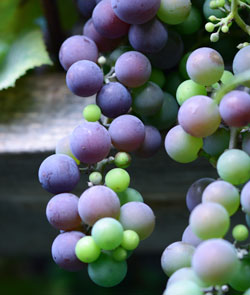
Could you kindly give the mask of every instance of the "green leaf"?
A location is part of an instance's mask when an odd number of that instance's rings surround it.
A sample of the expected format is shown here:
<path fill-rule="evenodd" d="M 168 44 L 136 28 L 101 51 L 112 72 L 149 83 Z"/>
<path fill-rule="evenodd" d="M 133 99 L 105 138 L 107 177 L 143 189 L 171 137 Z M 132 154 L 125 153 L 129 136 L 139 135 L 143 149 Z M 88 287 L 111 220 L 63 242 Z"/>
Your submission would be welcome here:
<path fill-rule="evenodd" d="M 15 81 L 26 73 L 26 71 L 35 67 L 43 65 L 52 65 L 52 62 L 46 50 L 43 40 L 41 31 L 38 29 L 34 29 L 20 34 L 10 46 L 9 50 L 3 62 L 0 67 L 0 90 L 15 86 Z"/>

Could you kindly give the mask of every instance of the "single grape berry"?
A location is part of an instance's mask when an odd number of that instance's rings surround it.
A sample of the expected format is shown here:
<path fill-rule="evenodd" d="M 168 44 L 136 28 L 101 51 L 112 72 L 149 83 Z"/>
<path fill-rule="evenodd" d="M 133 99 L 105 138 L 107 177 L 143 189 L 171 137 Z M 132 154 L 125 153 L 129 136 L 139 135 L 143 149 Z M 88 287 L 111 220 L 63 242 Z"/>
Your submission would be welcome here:
<path fill-rule="evenodd" d="M 127 252 L 124 248 L 120 247 L 116 248 L 112 253 L 112 258 L 117 261 L 123 261 L 127 259 Z"/>
<path fill-rule="evenodd" d="M 122 247 L 127 250 L 133 250 L 138 247 L 140 240 L 139 236 L 135 231 L 131 230 L 125 230 L 123 233 L 123 238 L 121 244 Z"/>
<path fill-rule="evenodd" d="M 92 236 L 86 236 L 82 238 L 77 242 L 75 250 L 76 256 L 79 260 L 86 263 L 90 263 L 96 261 L 100 255 L 101 254 L 101 250 L 100 248 L 95 242 Z"/>
<path fill-rule="evenodd" d="M 248 228 L 244 225 L 240 224 L 238 225 L 237 225 L 233 228 L 232 232 L 233 238 L 237 241 L 244 241 L 248 238 L 249 234 Z"/>
<path fill-rule="evenodd" d="M 131 157 L 128 153 L 124 152 L 118 152 L 115 156 L 114 160 L 114 164 L 119 168 L 126 168 L 130 166 L 131 161 Z"/>
<path fill-rule="evenodd" d="M 98 121 L 101 117 L 101 109 L 95 104 L 91 104 L 87 106 L 86 106 L 83 111 L 83 116 L 85 119 L 85 120 L 90 122 L 94 122 Z"/>
<path fill-rule="evenodd" d="M 130 181 L 130 177 L 126 170 L 119 168 L 114 168 L 107 173 L 105 177 L 105 181 L 106 185 L 114 191 L 117 192 L 121 192 L 127 189 L 129 185 Z"/>
<path fill-rule="evenodd" d="M 102 182 L 102 174 L 99 172 L 92 172 L 89 176 L 89 181 L 95 185 L 100 185 Z"/>

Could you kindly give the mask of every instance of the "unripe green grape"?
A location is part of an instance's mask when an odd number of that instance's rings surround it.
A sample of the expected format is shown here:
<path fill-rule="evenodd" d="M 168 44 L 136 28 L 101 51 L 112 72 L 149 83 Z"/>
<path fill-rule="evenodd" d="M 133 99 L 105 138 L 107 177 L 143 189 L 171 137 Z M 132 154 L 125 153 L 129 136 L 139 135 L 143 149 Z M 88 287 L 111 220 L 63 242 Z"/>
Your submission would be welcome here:
<path fill-rule="evenodd" d="M 76 245 L 75 250 L 76 255 L 79 260 L 85 263 L 89 263 L 93 262 L 97 260 L 101 253 L 101 249 L 100 248 L 95 242 L 92 236 L 85 236 L 78 241 Z"/>
<path fill-rule="evenodd" d="M 121 244 L 122 247 L 127 250 L 133 250 L 137 248 L 139 244 L 140 240 L 139 236 L 135 231 L 131 230 L 125 230 L 123 233 L 123 238 Z"/>
<path fill-rule="evenodd" d="M 219 39 L 219 33 L 217 32 L 210 35 L 210 41 L 213 42 L 217 42 Z"/>
<path fill-rule="evenodd" d="M 89 181 L 95 185 L 98 185 L 102 183 L 102 174 L 99 172 L 92 172 L 89 176 Z"/>
<path fill-rule="evenodd" d="M 207 92 L 205 86 L 199 84 L 191 80 L 187 80 L 183 82 L 182 82 L 177 89 L 176 94 L 176 98 L 179 105 L 181 105 L 188 99 L 193 96 L 198 95 L 207 95 Z"/>
<path fill-rule="evenodd" d="M 233 229 L 232 232 L 233 238 L 237 241 L 245 241 L 248 237 L 249 233 L 248 229 L 245 225 L 239 224 L 240 225 L 236 225 Z"/>
<path fill-rule="evenodd" d="M 123 228 L 120 222 L 113 218 L 108 217 L 104 217 L 106 218 L 99 219 L 94 225 L 92 229 L 91 234 L 92 235 L 94 240 L 98 246 L 102 249 L 107 250 L 112 250 L 116 248 L 121 244 L 123 237 Z"/>
<path fill-rule="evenodd" d="M 213 23 L 212 22 L 208 22 L 207 24 L 206 22 L 205 29 L 206 31 L 211 33 L 212 32 L 213 32 L 215 27 Z"/>
<path fill-rule="evenodd" d="M 219 19 L 215 16 L 213 15 L 211 15 L 211 17 L 210 15 L 208 19 L 213 22 Z"/>
<path fill-rule="evenodd" d="M 250 158 L 247 153 L 241 150 L 237 149 L 232 149 L 225 151 L 219 158 L 217 164 L 217 171 L 220 177 L 224 180 L 236 185 L 242 184 L 246 182 L 250 179 Z"/>
<path fill-rule="evenodd" d="M 151 77 L 150 75 L 149 81 L 151 81 L 155 83 L 160 87 L 162 88 L 165 84 L 166 83 L 166 79 L 164 74 L 162 70 L 156 68 L 152 68 Z"/>
<path fill-rule="evenodd" d="M 216 0 L 217 7 L 223 7 L 225 4 L 225 0 Z"/>
<path fill-rule="evenodd" d="M 209 7 L 212 9 L 216 9 L 217 7 L 217 1 L 215 0 L 211 0 L 213 1 L 210 1 Z"/>
<path fill-rule="evenodd" d="M 128 153 L 124 152 L 118 152 L 115 156 L 114 160 L 114 164 L 119 168 L 126 168 L 130 166 L 131 162 L 131 157 Z"/>
<path fill-rule="evenodd" d="M 248 260 L 244 260 L 244 259 L 239 261 L 239 266 L 237 272 L 235 272 L 233 276 L 229 281 L 229 285 L 233 287 L 233 289 L 237 290 L 238 291 L 244 291 L 250 287 L 250 279 L 249 281 L 250 273 L 250 264 Z"/>
<path fill-rule="evenodd" d="M 229 27 L 227 25 L 223 25 L 221 29 L 221 30 L 223 33 L 227 33 L 229 31 Z"/>
<path fill-rule="evenodd" d="M 114 168 L 107 173 L 105 177 L 105 184 L 110 188 L 116 192 L 121 192 L 127 189 L 130 183 L 130 177 L 127 171 L 123 169 L 119 168 Z"/>
<path fill-rule="evenodd" d="M 189 294 L 196 295 L 200 295 L 204 294 L 201 287 L 199 286 L 194 282 L 188 280 L 184 280 L 182 281 L 178 281 L 172 284 L 168 287 L 165 290 L 163 294 L 164 295 L 185 295 Z"/>
<path fill-rule="evenodd" d="M 234 76 L 230 71 L 225 70 L 223 73 L 223 74 L 220 80 L 223 84 L 227 84 L 231 82 L 231 81 Z"/>
<path fill-rule="evenodd" d="M 112 256 L 114 260 L 119 261 L 123 261 L 127 259 L 127 252 L 124 248 L 120 247 L 116 248 L 112 253 Z"/>
<path fill-rule="evenodd" d="M 95 104 L 90 104 L 84 108 L 83 113 L 83 117 L 84 117 L 86 121 L 90 122 L 94 122 L 98 121 L 101 117 L 101 111 L 99 107 Z"/>
<path fill-rule="evenodd" d="M 137 201 L 135 202 L 144 202 L 142 195 L 136 190 L 128 187 L 125 191 L 118 193 L 117 194 L 120 200 L 120 202 L 121 206 L 125 204 L 125 203 Z"/>

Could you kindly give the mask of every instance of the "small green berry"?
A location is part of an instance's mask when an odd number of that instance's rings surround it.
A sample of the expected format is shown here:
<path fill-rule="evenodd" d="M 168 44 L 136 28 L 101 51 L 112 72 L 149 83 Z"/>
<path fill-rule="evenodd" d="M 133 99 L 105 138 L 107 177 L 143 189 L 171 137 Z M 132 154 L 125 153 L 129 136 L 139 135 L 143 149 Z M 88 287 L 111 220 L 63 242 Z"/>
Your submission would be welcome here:
<path fill-rule="evenodd" d="M 207 23 L 206 23 L 205 27 L 206 31 L 211 33 L 212 32 L 213 32 L 215 27 L 213 23 L 209 22 Z"/>
<path fill-rule="evenodd" d="M 114 160 L 114 164 L 119 168 L 126 168 L 130 165 L 131 161 L 131 157 L 128 153 L 124 152 L 118 152 L 115 156 Z"/>
<path fill-rule="evenodd" d="M 123 233 L 123 238 L 121 244 L 122 247 L 127 250 L 133 250 L 138 247 L 140 240 L 139 236 L 135 231 L 131 230 L 125 230 Z"/>
<path fill-rule="evenodd" d="M 92 172 L 89 176 L 89 181 L 93 183 L 94 185 L 98 185 L 102 183 L 102 174 L 99 172 Z"/>
<path fill-rule="evenodd" d="M 216 0 L 212 0 L 212 2 L 211 0 L 209 5 L 211 9 L 216 9 L 218 7 L 217 4 Z"/>
<path fill-rule="evenodd" d="M 236 225 L 233 229 L 232 233 L 233 237 L 236 241 L 245 241 L 248 237 L 249 233 L 248 229 L 245 225 L 239 224 L 240 225 Z"/>
<path fill-rule="evenodd" d="M 101 111 L 99 107 L 95 104 L 90 104 L 84 108 L 83 112 L 83 116 L 85 119 L 85 120 L 90 122 L 94 122 L 98 121 L 101 117 Z"/>
<path fill-rule="evenodd" d="M 127 259 L 127 252 L 124 248 L 120 247 L 116 248 L 112 253 L 112 256 L 114 260 L 119 261 L 123 261 Z"/>
<path fill-rule="evenodd" d="M 221 29 L 221 30 L 223 33 L 227 33 L 229 31 L 229 27 L 227 25 L 223 25 Z"/>
<path fill-rule="evenodd" d="M 217 42 L 219 39 L 219 33 L 217 32 L 210 35 L 210 41 L 213 42 Z"/>
<path fill-rule="evenodd" d="M 216 16 L 212 15 L 211 16 L 210 15 L 208 19 L 213 22 L 219 20 Z"/>

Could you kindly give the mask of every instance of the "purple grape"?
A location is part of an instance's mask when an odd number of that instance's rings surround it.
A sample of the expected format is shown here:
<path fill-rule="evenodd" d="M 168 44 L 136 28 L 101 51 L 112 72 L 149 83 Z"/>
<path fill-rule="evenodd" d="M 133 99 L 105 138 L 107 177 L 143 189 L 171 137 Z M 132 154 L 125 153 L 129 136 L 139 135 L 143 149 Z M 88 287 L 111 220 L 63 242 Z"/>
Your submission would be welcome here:
<path fill-rule="evenodd" d="M 211 178 L 202 178 L 196 181 L 190 186 L 186 195 L 186 203 L 189 210 L 191 212 L 197 205 L 201 203 L 202 197 L 203 192 L 207 186 L 215 180 Z"/>
<path fill-rule="evenodd" d="M 38 174 L 40 183 L 44 189 L 54 194 L 69 192 L 75 188 L 80 179 L 80 174 L 79 169 L 75 161 L 70 157 L 66 155 L 62 154 L 55 154 L 48 157 L 44 160 L 40 166 Z"/>
<path fill-rule="evenodd" d="M 91 17 L 92 13 L 93 10 L 97 3 L 96 4 L 96 0 L 76 0 L 76 3 L 77 7 L 83 17 L 87 18 Z"/>
<path fill-rule="evenodd" d="M 239 74 L 250 69 L 250 47 L 249 45 L 245 47 L 238 51 L 234 58 L 233 63 L 233 71 L 235 75 Z"/>
<path fill-rule="evenodd" d="M 56 195 L 48 202 L 46 209 L 46 215 L 48 220 L 51 225 L 57 229 L 66 231 L 75 229 L 80 226 L 81 222 L 81 219 L 78 213 L 78 204 L 79 198 L 76 196 L 72 194 L 68 193 L 64 193 Z"/>
<path fill-rule="evenodd" d="M 70 231 L 72 232 L 67 232 L 59 234 L 55 239 L 52 245 L 52 249 L 51 250 L 53 259 L 57 265 L 64 269 L 68 271 L 78 271 L 83 269 L 84 265 L 80 260 L 78 260 L 75 254 L 75 247 L 77 243 L 81 238 L 85 236 L 82 232 L 74 231 Z"/>
<path fill-rule="evenodd" d="M 97 185 L 90 188 L 84 191 L 79 200 L 78 207 L 78 211 L 81 218 L 85 223 L 92 226 L 96 221 L 104 217 L 111 217 L 117 219 L 120 213 L 120 202 L 118 197 L 114 191 L 107 187 L 102 185 Z"/>
<path fill-rule="evenodd" d="M 135 153 L 138 157 L 147 158 L 152 156 L 160 149 L 162 141 L 162 140 L 160 132 L 155 127 L 149 126 L 145 126 L 145 136 L 144 140 L 142 144 L 138 150 L 137 149 Z"/>
<path fill-rule="evenodd" d="M 98 56 L 98 49 L 94 41 L 88 37 L 79 35 L 75 35 L 65 40 L 61 46 L 59 53 L 59 59 L 61 64 L 65 70 L 68 70 L 72 64 L 78 61 L 83 60 L 89 60 L 95 62 L 97 62 Z"/>
<path fill-rule="evenodd" d="M 91 17 L 85 24 L 83 28 L 83 34 L 93 40 L 96 44 L 98 48 L 101 52 L 110 51 L 114 50 L 119 44 L 121 41 L 121 39 L 120 38 L 116 39 L 109 39 L 104 37 L 100 34 L 97 31 L 93 23 L 93 21 Z"/>
<path fill-rule="evenodd" d="M 120 150 L 121 151 L 130 152 L 134 151 L 140 147 L 144 140 L 145 134 L 145 129 L 144 125 L 141 121 L 141 120 L 136 117 L 132 115 L 122 115 L 113 120 L 111 124 L 110 123 L 109 131 L 111 138 L 112 143 L 116 149 Z"/>
<path fill-rule="evenodd" d="M 155 16 L 160 6 L 160 0 L 136 0 L 132 1 L 124 0 L 112 0 L 111 3 L 112 3 L 112 7 L 115 13 L 119 18 L 125 22 L 132 24 L 141 24 L 145 23 L 151 19 Z"/>
<path fill-rule="evenodd" d="M 241 204 L 243 209 L 246 214 L 250 215 L 250 181 L 248 181 L 244 186 L 241 192 Z"/>
<path fill-rule="evenodd" d="M 110 118 L 115 118 L 123 114 L 126 114 L 130 108 L 132 101 L 132 100 L 131 96 L 129 92 L 121 83 L 115 82 L 110 82 L 102 87 L 100 91 L 98 93 L 96 97 L 96 103 L 101 109 L 102 113 L 106 116 Z"/>
<path fill-rule="evenodd" d="M 97 163 L 106 157 L 109 153 L 111 146 L 111 141 L 110 136 L 108 132 L 102 125 L 97 122 L 83 122 L 74 129 L 71 135 L 70 142 L 72 152 L 75 156 L 79 160 L 84 163 L 91 164 Z"/>
<path fill-rule="evenodd" d="M 149 22 L 139 25 L 133 25 L 130 27 L 128 35 L 130 43 L 135 50 L 140 51 L 146 53 L 154 53 L 160 51 L 165 45 L 167 41 L 168 36 L 167 32 L 165 28 L 160 21 L 155 18 L 155 19 L 149 21 Z"/>
<path fill-rule="evenodd" d="M 154 214 L 152 210 L 149 206 L 144 203 L 140 202 L 128 202 L 121 207 L 119 220 L 125 230 L 130 229 L 130 230 L 134 230 L 139 236 L 141 240 L 143 240 L 150 236 L 154 229 L 155 225 L 155 218 Z"/>
<path fill-rule="evenodd" d="M 220 103 L 219 108 L 220 114 L 225 123 L 229 126 L 237 127 L 241 127 L 247 125 L 250 121 L 250 96 L 247 92 L 236 90 L 235 90 L 226 94 L 222 99 Z"/>
<path fill-rule="evenodd" d="M 190 98 L 183 103 L 180 108 L 178 114 L 178 119 L 179 123 L 185 131 L 195 137 L 206 137 L 214 133 L 218 128 L 220 124 L 221 120 L 220 114 L 219 112 L 219 108 L 214 100 L 209 97 L 201 95 L 197 95 Z"/>
<path fill-rule="evenodd" d="M 181 58 L 183 54 L 184 47 L 183 42 L 179 34 L 174 31 L 169 30 L 168 33 L 168 39 L 165 45 L 160 51 L 156 53 L 148 54 L 147 55 L 151 62 L 153 66 L 163 70 L 168 69 L 170 69 L 176 66 Z"/>
<path fill-rule="evenodd" d="M 86 60 L 82 60 L 73 64 L 69 69 L 66 76 L 66 82 L 68 87 L 74 94 L 79 96 L 86 97 L 96 94 L 99 91 L 103 84 L 103 74 L 101 70 L 94 62 Z"/>
<path fill-rule="evenodd" d="M 140 87 L 135 89 L 133 89 L 132 94 L 133 99 L 132 108 L 137 114 L 144 116 L 151 116 L 156 114 L 161 108 L 163 103 L 164 95 L 164 94 L 160 87 L 156 84 L 150 81 L 149 81 Z"/>
<path fill-rule="evenodd" d="M 121 55 L 117 60 L 115 66 L 115 72 L 117 77 L 120 82 L 126 86 L 133 88 L 138 87 L 144 84 L 149 78 L 151 74 L 151 65 L 147 57 L 144 55 L 138 52 L 134 51 L 128 51 Z"/>
<path fill-rule="evenodd" d="M 242 148 L 243 152 L 244 150 L 250 157 L 250 134 L 248 131 L 248 133 L 243 135 Z"/>
<path fill-rule="evenodd" d="M 183 233 L 182 238 L 182 242 L 192 245 L 192 246 L 196 247 L 204 240 L 202 240 L 196 236 L 192 230 L 190 225 L 188 225 Z"/>
<path fill-rule="evenodd" d="M 112 38 L 110 39 L 121 37 L 127 34 L 130 25 L 124 22 L 116 16 L 111 6 L 111 0 L 102 0 L 101 2 L 97 4 L 93 12 L 92 17 L 93 22 L 96 29 L 101 35 L 107 38 Z"/>

